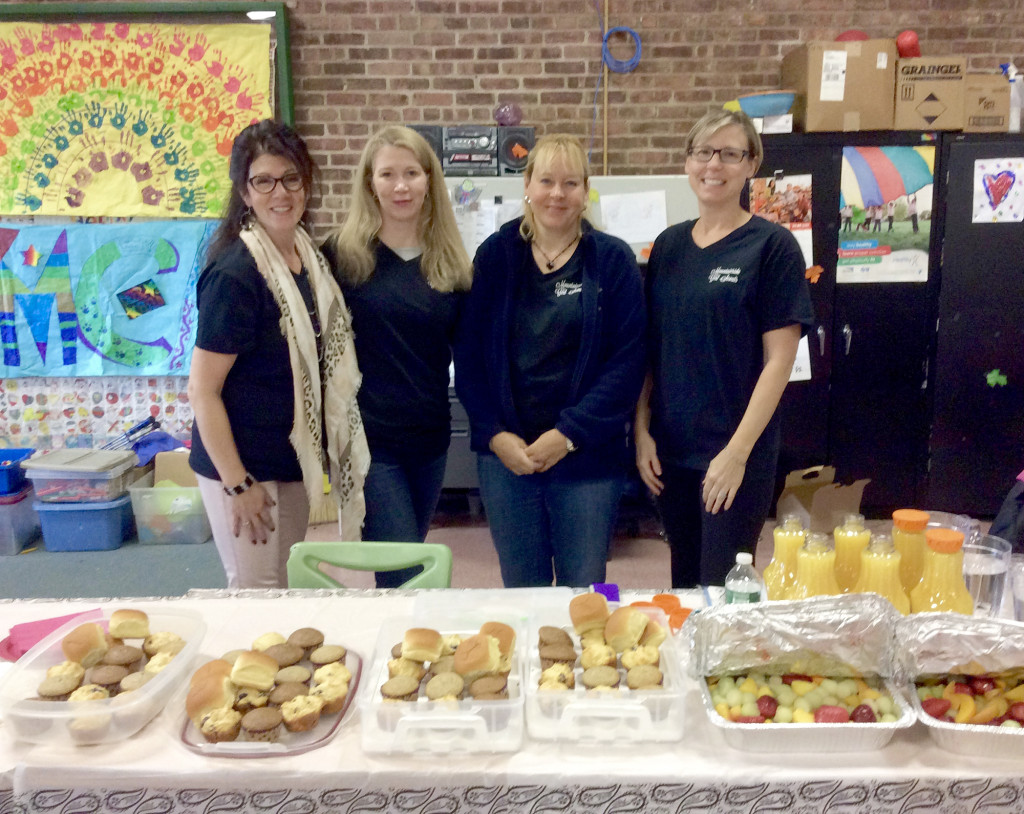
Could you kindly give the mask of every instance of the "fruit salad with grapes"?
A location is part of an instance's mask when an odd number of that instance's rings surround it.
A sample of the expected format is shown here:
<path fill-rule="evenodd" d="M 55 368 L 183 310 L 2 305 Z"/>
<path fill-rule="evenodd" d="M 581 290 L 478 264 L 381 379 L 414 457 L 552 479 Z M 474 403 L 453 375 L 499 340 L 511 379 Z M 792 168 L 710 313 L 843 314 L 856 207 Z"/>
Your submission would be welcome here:
<path fill-rule="evenodd" d="M 935 719 L 948 723 L 996 726 L 1011 729 L 1021 729 L 1024 725 L 1024 671 L 1012 674 L 995 676 L 951 674 L 916 680 L 915 685 L 921 707 L 925 713 Z"/>
<path fill-rule="evenodd" d="M 714 708 L 721 717 L 731 722 L 748 724 L 831 723 L 894 723 L 903 713 L 880 677 L 834 678 L 817 675 L 793 674 L 769 674 L 752 672 L 733 676 L 710 677 L 706 679 Z"/>

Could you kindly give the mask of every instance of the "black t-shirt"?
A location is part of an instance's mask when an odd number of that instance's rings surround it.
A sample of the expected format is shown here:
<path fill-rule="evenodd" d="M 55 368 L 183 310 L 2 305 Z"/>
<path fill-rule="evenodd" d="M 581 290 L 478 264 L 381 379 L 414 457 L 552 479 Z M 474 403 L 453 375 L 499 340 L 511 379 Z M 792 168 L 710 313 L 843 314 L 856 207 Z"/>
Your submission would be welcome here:
<path fill-rule="evenodd" d="M 439 292 L 429 286 L 421 271 L 419 257 L 405 261 L 381 242 L 376 249 L 376 264 L 373 274 L 364 284 L 352 287 L 335 272 L 352 315 L 356 353 L 363 380 L 357 397 L 370 449 L 385 450 L 396 456 L 412 460 L 440 455 L 447 449 L 450 439 L 450 412 L 448 396 L 452 343 L 466 292 Z M 337 259 L 330 243 L 322 248 L 333 268 L 337 268 Z"/>
<path fill-rule="evenodd" d="M 677 466 L 705 469 L 728 442 L 744 414 L 763 365 L 763 333 L 797 323 L 809 327 L 813 322 L 813 312 L 804 273 L 806 267 L 797 241 L 786 229 L 755 216 L 749 222 L 716 243 L 701 250 L 692 240 L 693 221 L 671 226 L 659 236 L 652 250 L 646 278 L 650 361 L 654 379 L 651 432 L 657 442 L 659 457 Z M 781 436 L 777 412 L 754 446 L 747 464 L 748 470 L 774 474 Z"/>
<path fill-rule="evenodd" d="M 222 396 L 242 464 L 257 480 L 300 481 L 302 476 L 296 453 L 288 439 L 293 424 L 294 400 L 291 368 L 287 342 L 280 328 L 281 312 L 245 244 L 239 241 L 205 268 L 197 284 L 198 323 L 196 347 L 212 352 L 237 355 L 225 379 Z M 193 470 L 204 477 L 220 479 L 205 449 L 198 424 L 194 423 L 190 464 Z"/>
<path fill-rule="evenodd" d="M 583 322 L 582 293 L 583 266 L 581 249 L 577 248 L 567 263 L 557 271 L 545 274 L 535 263 L 528 263 L 518 281 L 511 328 L 511 384 L 513 403 L 527 442 L 532 443 L 540 434 L 555 427 L 560 413 L 568 401 L 572 376 L 579 353 Z"/>

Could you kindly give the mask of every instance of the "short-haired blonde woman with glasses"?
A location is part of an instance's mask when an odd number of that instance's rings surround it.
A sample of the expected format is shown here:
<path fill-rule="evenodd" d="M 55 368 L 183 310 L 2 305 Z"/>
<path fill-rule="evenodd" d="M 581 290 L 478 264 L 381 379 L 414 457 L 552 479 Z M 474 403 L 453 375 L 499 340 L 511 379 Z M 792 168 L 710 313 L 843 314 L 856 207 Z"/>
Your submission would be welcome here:
<path fill-rule="evenodd" d="M 450 437 L 449 388 L 451 351 L 464 300 L 472 280 L 472 267 L 460 237 L 437 156 L 417 132 L 403 126 L 387 126 L 369 138 L 354 172 L 349 212 L 343 226 L 322 246 L 351 309 L 356 347 L 363 377 L 358 399 L 371 453 L 371 462 L 364 489 L 367 506 L 363 540 L 423 543 L 441 492 Z M 377 587 L 397 587 L 417 572 L 418 568 L 376 574 Z"/>
<path fill-rule="evenodd" d="M 505 224 L 481 245 L 474 260 L 475 276 L 464 333 L 456 349 L 456 388 L 470 418 L 473 450 L 477 451 L 481 493 L 506 588 L 562 584 L 580 587 L 602 581 L 627 465 L 625 429 L 643 380 L 644 307 L 641 281 L 632 250 L 623 241 L 594 229 L 584 218 L 589 200 L 589 169 L 586 155 L 577 138 L 550 134 L 537 141 L 525 168 L 524 217 Z"/>
<path fill-rule="evenodd" d="M 638 406 L 634 428 L 637 464 L 644 482 L 656 496 L 670 547 L 673 588 L 722 583 L 739 550 L 753 551 L 771 506 L 780 442 L 780 425 L 776 410 L 792 369 L 800 336 L 814 322 L 802 255 L 795 238 L 784 228 L 748 213 L 740 204 L 742 192 L 761 164 L 763 151 L 759 136 L 744 113 L 715 110 L 701 118 L 686 137 L 686 172 L 698 201 L 699 219 L 668 227 L 655 241 L 646 276 L 649 371 Z"/>

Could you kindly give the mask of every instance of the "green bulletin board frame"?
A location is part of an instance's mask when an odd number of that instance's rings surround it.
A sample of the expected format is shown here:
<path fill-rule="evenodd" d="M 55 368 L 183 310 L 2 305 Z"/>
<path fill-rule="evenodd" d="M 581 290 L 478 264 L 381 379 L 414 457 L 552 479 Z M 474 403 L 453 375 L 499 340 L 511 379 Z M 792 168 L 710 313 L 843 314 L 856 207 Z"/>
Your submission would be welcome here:
<path fill-rule="evenodd" d="M 276 70 L 276 117 L 289 125 L 294 125 L 294 105 L 290 50 L 290 35 L 285 2 L 268 2 L 236 0 L 228 0 L 223 2 L 173 2 L 91 3 L 87 4 L 63 2 L 47 3 L 24 3 L 0 5 L 0 21 L 15 20 L 37 22 L 65 21 L 78 23 L 117 18 L 142 18 L 155 22 L 185 23 L 185 20 L 174 18 L 187 16 L 190 24 L 198 22 L 252 22 L 245 14 L 250 11 L 275 12 L 272 21 L 276 44 L 275 66 Z"/>

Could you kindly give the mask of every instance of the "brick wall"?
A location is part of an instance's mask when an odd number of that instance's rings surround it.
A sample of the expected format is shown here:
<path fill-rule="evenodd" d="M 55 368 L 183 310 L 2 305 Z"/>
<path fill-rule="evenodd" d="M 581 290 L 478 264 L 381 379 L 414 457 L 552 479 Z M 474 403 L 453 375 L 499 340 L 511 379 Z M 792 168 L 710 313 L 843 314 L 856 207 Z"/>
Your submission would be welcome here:
<path fill-rule="evenodd" d="M 368 134 L 384 122 L 468 123 L 489 122 L 498 101 L 516 101 L 537 132 L 569 131 L 589 141 L 595 88 L 601 71 L 599 15 L 593 0 L 289 0 L 297 125 L 310 144 L 323 171 L 323 191 L 318 220 L 322 229 L 338 222 L 343 214 L 351 169 Z M 607 159 L 610 174 L 682 172 L 681 136 L 698 116 L 743 92 L 779 87 L 780 56 L 803 40 L 832 38 L 845 29 L 860 28 L 873 37 L 894 36 L 907 27 L 919 32 L 923 54 L 966 53 L 971 70 L 991 70 L 1009 58 L 1024 69 L 1024 14 L 1020 0 L 867 0 L 842 5 L 834 0 L 609 0 L 609 25 L 633 27 L 643 40 L 642 61 L 632 74 L 610 74 Z M 611 43 L 612 56 L 626 60 L 633 54 L 632 40 L 619 34 Z M 603 162 L 600 94 L 593 161 L 599 172 Z"/>

